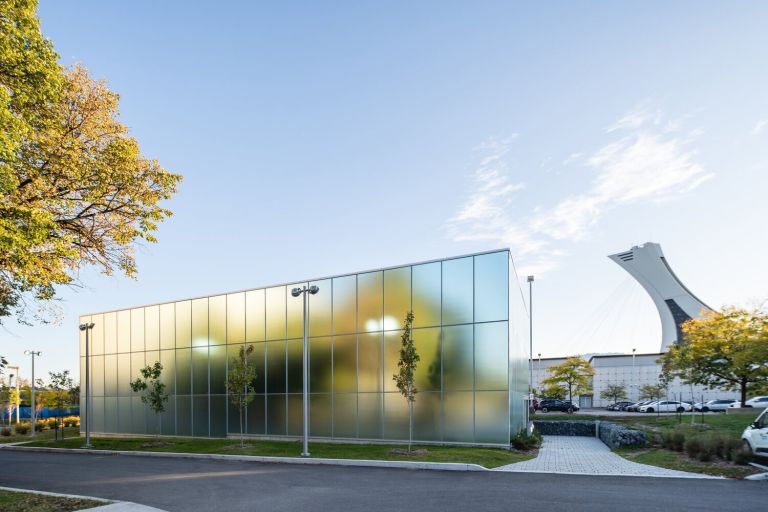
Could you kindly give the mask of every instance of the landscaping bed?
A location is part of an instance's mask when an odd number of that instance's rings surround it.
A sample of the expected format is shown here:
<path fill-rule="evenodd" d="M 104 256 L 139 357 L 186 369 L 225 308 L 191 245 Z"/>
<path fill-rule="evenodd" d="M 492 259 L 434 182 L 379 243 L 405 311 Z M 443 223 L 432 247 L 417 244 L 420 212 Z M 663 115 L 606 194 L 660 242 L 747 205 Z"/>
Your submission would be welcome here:
<path fill-rule="evenodd" d="M 0 489 L 0 509 L 4 512 L 68 512 L 92 508 L 102 506 L 106 504 L 105 502 L 76 498 L 53 496 L 31 492 L 23 492 L 9 491 Z"/>
<path fill-rule="evenodd" d="M 53 439 L 56 434 L 55 430 L 47 430 L 37 431 L 34 438 L 31 437 L 30 428 L 22 429 L 25 432 L 22 434 L 16 431 L 13 426 L 9 427 L 4 426 L 0 428 L 9 428 L 10 435 L 4 435 L 0 434 L 0 444 L 36 440 L 44 440 Z M 63 429 L 63 437 L 68 437 L 79 436 L 80 431 L 80 427 L 68 427 Z M 58 436 L 62 438 L 62 431 L 61 428 L 58 432 Z"/>

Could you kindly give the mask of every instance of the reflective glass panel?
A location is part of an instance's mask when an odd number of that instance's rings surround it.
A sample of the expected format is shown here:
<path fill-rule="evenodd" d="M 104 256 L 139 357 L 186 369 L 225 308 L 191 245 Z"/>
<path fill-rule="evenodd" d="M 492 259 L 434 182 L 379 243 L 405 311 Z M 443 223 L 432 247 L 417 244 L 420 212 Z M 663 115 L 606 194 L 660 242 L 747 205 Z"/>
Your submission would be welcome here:
<path fill-rule="evenodd" d="M 118 409 L 118 427 L 117 431 L 123 433 L 130 433 L 132 428 L 131 415 L 131 411 L 132 397 L 121 397 L 117 399 Z"/>
<path fill-rule="evenodd" d="M 384 332 L 384 362 L 383 377 L 384 391 L 397 391 L 396 385 L 392 377 L 398 372 L 399 351 L 401 346 L 401 333 L 396 331 Z"/>
<path fill-rule="evenodd" d="M 225 437 L 227 433 L 227 407 L 226 396 L 222 395 L 212 395 L 210 398 L 210 435 L 213 437 Z"/>
<path fill-rule="evenodd" d="M 396 330 L 402 328 L 407 312 L 411 310 L 411 267 L 403 267 L 384 271 L 384 330 Z"/>
<path fill-rule="evenodd" d="M 333 336 L 333 382 L 334 392 L 357 392 L 356 369 L 356 336 L 352 335 Z"/>
<path fill-rule="evenodd" d="M 191 350 L 188 348 L 184 349 L 176 349 L 176 394 L 183 395 L 191 394 Z"/>
<path fill-rule="evenodd" d="M 193 435 L 199 437 L 209 437 L 209 395 L 196 395 L 192 397 L 193 405 Z"/>
<path fill-rule="evenodd" d="M 443 375 L 444 389 L 449 391 L 456 390 L 472 390 L 474 377 L 473 372 L 473 325 L 463 325 L 443 328 Z"/>
<path fill-rule="evenodd" d="M 103 315 L 92 315 L 91 320 L 94 324 L 94 326 L 90 333 L 91 348 L 91 354 L 96 355 L 104 354 L 104 326 Z"/>
<path fill-rule="evenodd" d="M 227 295 L 226 303 L 227 313 L 227 343 L 243 343 L 245 340 L 245 294 L 244 292 Z"/>
<path fill-rule="evenodd" d="M 309 342 L 310 353 L 309 384 L 309 389 L 310 393 L 328 393 L 332 391 L 332 384 L 331 379 L 332 375 L 331 366 L 331 338 L 327 337 L 321 338 L 311 338 Z"/>
<path fill-rule="evenodd" d="M 209 298 L 209 341 L 210 345 L 220 345 L 226 343 L 226 301 L 227 299 L 225 295 L 222 295 Z"/>
<path fill-rule="evenodd" d="M 175 303 L 175 328 L 176 348 L 183 348 L 191 346 L 191 301 L 183 301 Z"/>
<path fill-rule="evenodd" d="M 130 354 L 128 353 L 117 354 L 118 364 L 118 372 L 117 376 L 118 392 L 118 396 L 132 396 L 132 391 L 130 387 L 130 383 L 132 379 Z"/>
<path fill-rule="evenodd" d="M 322 280 L 310 283 L 310 286 L 318 286 L 319 290 L 315 295 L 310 294 L 308 298 L 309 316 L 309 336 L 327 336 L 331 334 L 332 306 L 332 287 L 331 280 Z"/>
<path fill-rule="evenodd" d="M 302 395 L 296 394 L 289 394 L 287 397 L 287 435 L 296 436 L 302 435 L 303 431 L 303 399 Z"/>
<path fill-rule="evenodd" d="M 145 308 L 145 350 L 149 351 L 152 350 L 159 350 L 160 346 L 159 340 L 160 330 L 159 306 L 149 306 Z"/>
<path fill-rule="evenodd" d="M 248 344 L 253 346 L 253 350 L 248 358 L 249 364 L 253 366 L 256 370 L 256 378 L 254 384 L 254 391 L 259 394 L 263 394 L 265 391 L 266 371 L 265 364 L 265 357 L 266 343 L 254 343 L 252 344 Z"/>
<path fill-rule="evenodd" d="M 171 303 L 169 304 L 164 304 L 160 306 L 160 348 L 164 350 L 175 348 L 175 305 Z"/>
<path fill-rule="evenodd" d="M 475 393 L 475 442 L 508 444 L 510 439 L 509 424 L 509 408 L 508 395 L 506 391 L 487 391 Z"/>
<path fill-rule="evenodd" d="M 333 435 L 337 438 L 353 438 L 357 436 L 357 395 L 354 393 L 346 393 L 342 394 L 333 394 Z"/>
<path fill-rule="evenodd" d="M 247 422 L 247 432 L 250 434 L 265 434 L 265 395 L 259 394 L 254 397 L 252 402 L 248 405 L 246 414 Z"/>
<path fill-rule="evenodd" d="M 287 341 L 287 393 L 301 393 L 303 389 L 303 339 L 293 339 Z"/>
<path fill-rule="evenodd" d="M 441 328 L 428 328 L 426 329 L 414 329 L 413 334 L 414 344 L 416 351 L 420 358 L 415 371 L 415 385 L 420 392 L 433 391 L 440 391 L 441 387 L 441 344 L 440 342 Z"/>
<path fill-rule="evenodd" d="M 192 325 L 191 329 L 193 347 L 203 347 L 208 345 L 208 338 L 209 334 L 208 329 L 209 314 L 208 309 L 208 299 L 205 298 L 193 300 L 191 309 L 192 313 Z"/>
<path fill-rule="evenodd" d="M 160 352 L 160 361 L 163 367 L 161 375 L 161 381 L 166 384 L 166 391 L 172 395 L 176 393 L 175 384 L 176 377 L 175 358 L 175 350 L 164 350 Z"/>
<path fill-rule="evenodd" d="M 267 395 L 267 435 L 286 435 L 286 394 L 279 394 L 277 395 Z"/>
<path fill-rule="evenodd" d="M 146 417 L 147 409 L 146 405 L 142 402 L 140 397 L 136 396 L 131 398 L 131 428 L 130 432 L 136 434 L 143 434 L 147 433 L 146 424 Z"/>
<path fill-rule="evenodd" d="M 274 341 L 266 343 L 267 355 L 267 371 L 266 375 L 267 391 L 273 393 L 285 393 L 286 389 L 286 346 L 284 341 Z"/>
<path fill-rule="evenodd" d="M 413 425 L 414 439 L 426 441 L 441 441 L 442 432 L 441 396 L 439 392 L 419 392 L 413 406 Z"/>
<path fill-rule="evenodd" d="M 284 286 L 266 289 L 266 334 L 268 340 L 286 339 L 286 290 Z"/>
<path fill-rule="evenodd" d="M 320 437 L 331 437 L 332 433 L 332 406 L 330 394 L 311 394 L 309 406 L 310 410 L 310 435 Z"/>
<path fill-rule="evenodd" d="M 292 297 L 292 289 L 297 287 L 302 289 L 307 283 L 298 283 L 286 286 L 287 322 L 287 338 L 296 338 L 303 337 L 303 325 L 304 319 L 303 300 L 303 293 L 297 297 Z"/>
<path fill-rule="evenodd" d="M 192 370 L 193 384 L 192 391 L 194 395 L 207 394 L 208 392 L 208 347 L 194 347 L 192 350 Z"/>
<path fill-rule="evenodd" d="M 181 396 L 177 395 L 176 398 L 176 421 L 177 435 L 184 436 L 188 436 L 192 435 L 192 401 L 190 396 L 186 395 Z"/>
<path fill-rule="evenodd" d="M 130 348 L 131 352 L 141 351 L 145 350 L 144 337 L 144 331 L 145 327 L 144 322 L 144 308 L 137 308 L 130 311 Z"/>
<path fill-rule="evenodd" d="M 366 333 L 358 335 L 358 390 L 361 392 L 378 392 L 382 391 L 382 347 L 383 333 Z"/>
<path fill-rule="evenodd" d="M 109 433 L 119 433 L 118 418 L 118 399 L 114 397 L 107 397 L 104 399 L 105 405 L 105 413 L 104 432 Z"/>
<path fill-rule="evenodd" d="M 104 411 L 104 398 L 99 396 L 95 396 L 91 398 L 91 403 L 93 414 L 93 421 L 91 427 L 94 432 L 105 432 Z"/>
<path fill-rule="evenodd" d="M 358 275 L 358 328 L 360 332 L 370 332 L 383 330 L 383 274 L 381 271 L 368 273 Z"/>
<path fill-rule="evenodd" d="M 408 408 L 406 400 L 400 393 L 384 393 L 384 411 L 383 434 L 384 439 L 407 439 L 409 435 L 409 427 Z"/>
<path fill-rule="evenodd" d="M 91 380 L 92 378 L 91 387 L 93 396 L 104 396 L 104 356 L 91 356 Z M 96 416 L 95 410 L 93 415 Z"/>
<path fill-rule="evenodd" d="M 381 439 L 382 435 L 382 417 L 381 415 L 383 406 L 381 393 L 359 393 L 358 398 L 359 413 L 358 418 L 359 438 Z"/>
<path fill-rule="evenodd" d="M 263 341 L 265 338 L 265 290 L 254 290 L 246 292 L 246 341 L 250 342 L 255 341 Z"/>
<path fill-rule="evenodd" d="M 509 266 L 509 254 L 504 251 L 474 257 L 475 271 L 474 275 L 475 291 L 474 301 L 475 307 L 475 322 L 481 322 L 507 320 L 509 308 L 508 302 L 509 284 L 508 270 Z"/>
<path fill-rule="evenodd" d="M 161 431 L 163 435 L 176 435 L 176 395 L 170 395 L 165 406 L 165 411 L 161 415 Z"/>
<path fill-rule="evenodd" d="M 145 356 L 144 352 L 140 352 L 136 353 L 130 353 L 130 362 L 131 366 L 130 373 L 130 381 L 140 377 L 140 372 L 146 365 L 145 360 Z"/>
<path fill-rule="evenodd" d="M 130 334 L 131 330 L 131 314 L 130 310 L 117 311 L 117 346 L 118 352 L 125 353 L 131 351 L 131 338 Z"/>
<path fill-rule="evenodd" d="M 474 438 L 473 397 L 473 392 L 450 392 L 444 394 L 444 440 L 451 442 L 473 442 Z"/>
<path fill-rule="evenodd" d="M 209 369 L 210 373 L 210 394 L 226 394 L 226 346 L 218 346 L 211 346 L 209 350 L 209 355 L 210 365 Z"/>
<path fill-rule="evenodd" d="M 508 343 L 507 322 L 495 322 L 475 325 L 475 390 L 508 390 Z"/>
<path fill-rule="evenodd" d="M 412 294 L 414 317 L 414 327 L 424 327 L 439 326 L 441 323 L 441 266 L 440 262 L 412 266 Z"/>
<path fill-rule="evenodd" d="M 117 396 L 117 380 L 118 376 L 117 359 L 118 356 L 115 354 L 105 355 L 105 396 Z"/>
<path fill-rule="evenodd" d="M 105 348 L 105 353 L 110 354 L 117 353 L 117 317 L 116 313 L 113 312 L 104 314 L 104 326 Z"/>
<path fill-rule="evenodd" d="M 469 323 L 473 321 L 473 257 L 464 258 L 442 261 L 442 325 Z"/>
<path fill-rule="evenodd" d="M 333 278 L 333 332 L 337 334 L 356 332 L 356 306 L 357 284 L 355 275 Z"/>

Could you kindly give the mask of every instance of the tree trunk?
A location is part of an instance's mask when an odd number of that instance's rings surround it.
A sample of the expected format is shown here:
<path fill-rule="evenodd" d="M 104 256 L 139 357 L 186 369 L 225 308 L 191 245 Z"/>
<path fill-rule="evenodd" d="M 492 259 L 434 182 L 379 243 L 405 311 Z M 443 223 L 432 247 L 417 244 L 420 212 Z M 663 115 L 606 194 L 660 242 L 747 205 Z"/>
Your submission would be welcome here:
<path fill-rule="evenodd" d="M 413 423 L 413 401 L 409 400 L 409 440 L 408 451 L 410 454 L 411 450 L 412 441 Z"/>
<path fill-rule="evenodd" d="M 746 379 L 742 379 L 741 385 L 740 387 L 741 403 L 741 407 L 745 407 L 746 405 L 747 388 L 748 386 Z"/>
<path fill-rule="evenodd" d="M 239 416 L 240 436 L 240 443 L 242 449 L 244 447 L 243 426 L 243 408 L 239 406 Z"/>

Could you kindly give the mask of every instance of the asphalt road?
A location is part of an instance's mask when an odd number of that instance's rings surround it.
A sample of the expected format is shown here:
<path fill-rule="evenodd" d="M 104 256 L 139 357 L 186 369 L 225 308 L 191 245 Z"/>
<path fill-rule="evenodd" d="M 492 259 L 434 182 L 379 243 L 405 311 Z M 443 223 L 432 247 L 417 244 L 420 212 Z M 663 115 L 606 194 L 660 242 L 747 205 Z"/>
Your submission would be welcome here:
<path fill-rule="evenodd" d="M 459 472 L 325 466 L 308 466 L 201 460 L 22 452 L 0 449 L 0 485 L 133 501 L 171 511 L 360 511 L 371 512 L 414 511 L 423 512 L 456 510 L 464 512 L 513 510 L 580 511 L 670 511 L 765 512 L 768 499 L 768 482 L 626 477 L 603 477 L 486 472 Z"/>

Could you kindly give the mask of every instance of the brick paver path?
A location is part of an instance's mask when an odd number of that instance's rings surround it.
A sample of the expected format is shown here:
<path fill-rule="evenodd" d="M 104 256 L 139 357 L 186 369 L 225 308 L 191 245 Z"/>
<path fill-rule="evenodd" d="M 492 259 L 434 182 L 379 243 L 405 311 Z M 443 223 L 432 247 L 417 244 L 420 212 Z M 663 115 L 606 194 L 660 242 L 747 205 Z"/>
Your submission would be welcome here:
<path fill-rule="evenodd" d="M 719 478 L 706 475 L 673 470 L 637 463 L 627 460 L 614 453 L 600 439 L 589 437 L 565 436 L 543 436 L 543 443 L 536 458 L 531 460 L 507 465 L 495 469 L 500 471 L 560 473 L 601 475 L 614 475 L 693 478 Z"/>

